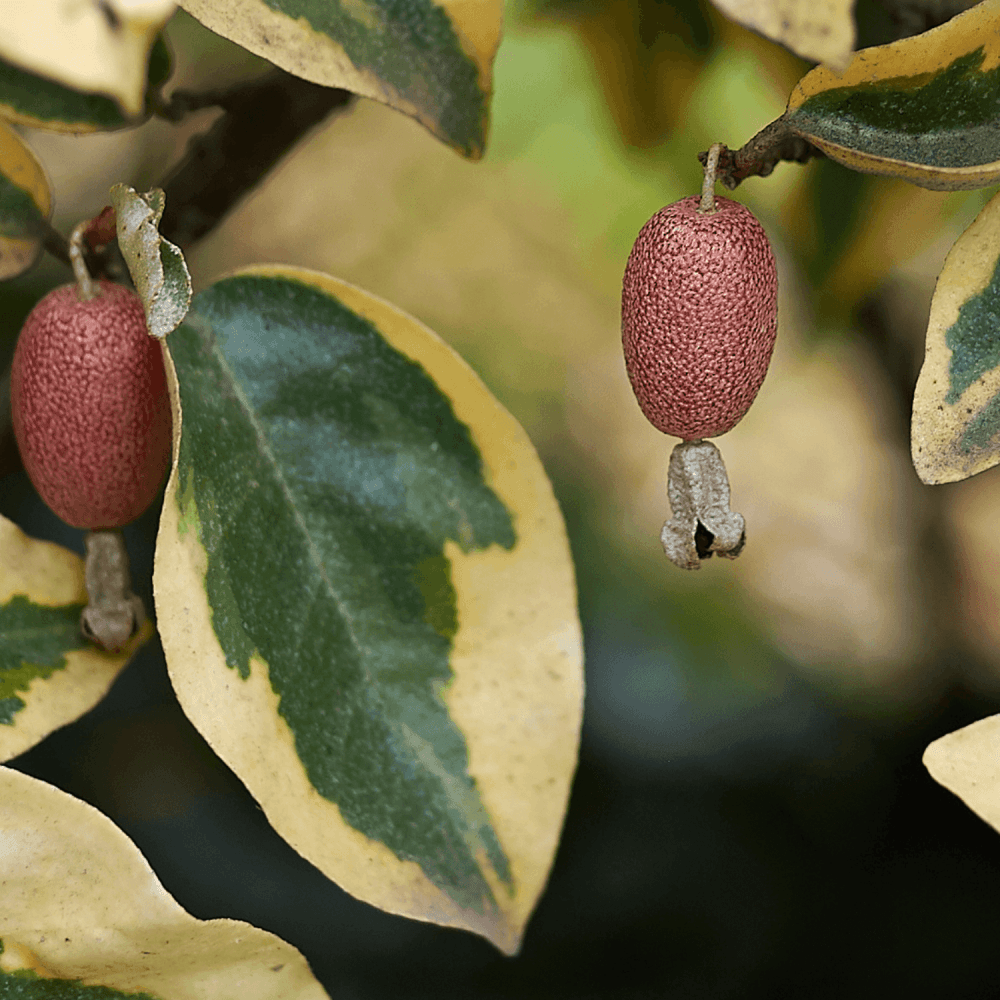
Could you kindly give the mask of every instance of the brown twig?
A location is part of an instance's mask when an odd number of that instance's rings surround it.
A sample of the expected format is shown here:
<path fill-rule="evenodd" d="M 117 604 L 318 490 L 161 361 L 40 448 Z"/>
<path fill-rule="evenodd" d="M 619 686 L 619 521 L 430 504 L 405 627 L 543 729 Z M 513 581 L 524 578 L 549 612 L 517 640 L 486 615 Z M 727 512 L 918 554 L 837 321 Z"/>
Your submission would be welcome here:
<path fill-rule="evenodd" d="M 192 140 L 184 157 L 161 184 L 166 194 L 166 205 L 160 229 L 165 237 L 185 249 L 206 235 L 273 167 L 308 131 L 324 120 L 333 111 L 345 108 L 355 96 L 347 91 L 318 85 L 278 70 L 239 88 L 200 95 L 176 94 L 165 107 L 169 116 L 201 107 L 219 105 L 226 113 L 205 133 Z"/>
<path fill-rule="evenodd" d="M 953 17 L 975 5 L 981 0 L 881 0 L 882 6 L 886 9 L 895 28 L 895 40 L 913 36 L 945 23 Z"/>
<path fill-rule="evenodd" d="M 723 145 L 719 155 L 717 178 L 731 191 L 749 176 L 768 177 L 778 162 L 785 161 L 804 163 L 810 159 L 823 156 L 821 151 L 789 127 L 784 115 L 764 128 L 740 149 L 735 152 Z M 705 167 L 708 157 L 708 151 L 698 153 L 699 162 Z"/>

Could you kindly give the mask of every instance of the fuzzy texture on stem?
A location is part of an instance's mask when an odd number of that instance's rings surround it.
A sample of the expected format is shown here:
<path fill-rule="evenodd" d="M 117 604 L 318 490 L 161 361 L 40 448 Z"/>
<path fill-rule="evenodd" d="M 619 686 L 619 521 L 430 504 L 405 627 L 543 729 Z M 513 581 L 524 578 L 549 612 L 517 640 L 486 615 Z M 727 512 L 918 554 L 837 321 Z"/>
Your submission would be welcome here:
<path fill-rule="evenodd" d="M 58 288 L 41 300 L 25 321 L 15 350 L 11 374 L 11 400 L 14 431 L 27 474 L 45 502 L 63 520 L 77 528 L 116 528 L 137 519 L 154 500 L 166 473 L 171 453 L 171 417 L 161 346 L 148 335 L 142 303 L 131 289 L 102 280 L 96 297 L 81 302 L 75 283 Z"/>
<path fill-rule="evenodd" d="M 746 413 L 764 380 L 774 345 L 777 326 L 777 276 L 775 260 L 765 232 L 751 212 L 741 204 L 719 196 L 714 214 L 699 214 L 700 197 L 693 196 L 662 208 L 641 229 L 625 268 L 622 302 L 622 333 L 626 367 L 635 395 L 646 418 L 662 432 L 688 440 L 712 437 L 728 432 Z"/>

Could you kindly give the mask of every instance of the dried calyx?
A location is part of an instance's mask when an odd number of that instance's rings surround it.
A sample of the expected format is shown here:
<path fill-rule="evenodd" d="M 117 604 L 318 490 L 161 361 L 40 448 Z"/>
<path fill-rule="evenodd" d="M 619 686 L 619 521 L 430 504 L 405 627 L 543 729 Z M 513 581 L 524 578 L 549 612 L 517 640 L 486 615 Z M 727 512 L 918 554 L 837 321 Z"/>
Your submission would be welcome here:
<path fill-rule="evenodd" d="M 704 440 L 682 442 L 675 447 L 671 455 L 668 470 L 668 496 L 673 517 L 663 526 L 661 541 L 668 558 L 681 568 L 698 569 L 702 561 L 715 554 L 732 559 L 739 555 L 745 545 L 745 521 L 741 515 L 730 510 L 730 486 L 721 454 L 713 444 Z"/>
<path fill-rule="evenodd" d="M 145 622 L 145 613 L 141 598 L 132 592 L 129 561 L 122 533 L 118 530 L 96 530 L 86 534 L 85 584 L 89 600 L 81 615 L 80 626 L 83 635 L 102 649 L 111 652 L 119 652 Z"/>

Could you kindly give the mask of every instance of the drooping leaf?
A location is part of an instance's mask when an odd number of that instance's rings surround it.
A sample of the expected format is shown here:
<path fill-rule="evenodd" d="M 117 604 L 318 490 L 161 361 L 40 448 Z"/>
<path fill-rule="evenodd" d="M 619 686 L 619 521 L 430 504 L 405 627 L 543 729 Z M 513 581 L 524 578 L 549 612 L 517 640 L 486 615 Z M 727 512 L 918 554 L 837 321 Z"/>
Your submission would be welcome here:
<path fill-rule="evenodd" d="M 991 200 L 950 251 L 937 282 L 929 316 L 925 358 L 914 394 L 911 433 L 911 451 L 916 472 L 925 483 L 938 484 L 967 478 L 1000 463 L 1000 194 Z"/>
<path fill-rule="evenodd" d="M 14 1000 L 217 1000 L 234 996 L 244 1000 L 320 1000 L 327 997 L 297 950 L 269 933 L 235 920 L 198 920 L 186 913 L 165 891 L 139 851 L 123 833 L 94 808 L 45 783 L 7 767 L 0 767 L 0 996 Z"/>
<path fill-rule="evenodd" d="M 933 778 L 956 795 L 988 824 L 1000 832 L 1000 715 L 994 715 L 938 739 L 927 748 L 922 760 Z"/>
<path fill-rule="evenodd" d="M 0 38 L 0 58 L 11 65 L 79 92 L 103 95 L 114 99 L 126 116 L 135 117 L 142 111 L 150 50 L 157 35 L 176 8 L 175 0 L 108 0 L 67 3 L 62 0 L 34 0 L 30 3 L 6 4 Z"/>
<path fill-rule="evenodd" d="M 821 66 L 807 74 L 792 91 L 785 117 L 789 125 L 835 160 L 855 170 L 900 177 L 929 189 L 953 190 L 985 187 L 1000 180 L 1000 0 L 986 0 L 941 26 L 891 44 L 859 50 L 842 74 Z"/>
<path fill-rule="evenodd" d="M 492 64 L 500 39 L 503 0 L 406 0 L 363 0 L 349 3 L 344 0 L 182 0 L 183 8 L 212 30 L 298 76 L 323 85 L 342 88 L 385 103 L 416 118 L 439 137 L 468 157 L 481 157 L 485 145 L 492 80 Z"/>
<path fill-rule="evenodd" d="M 30 149 L 12 129 L 0 122 L 0 281 L 12 278 L 24 272 L 34 264 L 43 244 L 42 224 L 48 221 L 52 206 L 52 197 L 49 182 L 43 167 Z"/>
<path fill-rule="evenodd" d="M 825 4 L 817 4 L 811 0 L 713 0 L 714 5 L 730 18 L 784 45 L 803 58 L 826 64 L 834 69 L 841 70 L 849 63 L 856 36 L 853 14 L 854 0 L 832 0 Z"/>
<path fill-rule="evenodd" d="M 582 690 L 580 641 L 572 567 L 561 516 L 537 456 L 523 431 L 451 349 L 415 320 L 368 294 L 316 272 L 274 267 L 241 272 L 195 295 L 188 318 L 166 341 L 176 374 L 175 458 L 158 536 L 154 582 L 158 622 L 172 680 L 185 713 L 257 798 L 275 829 L 310 861 L 354 895 L 393 912 L 476 931 L 511 953 L 544 884 L 558 838 L 576 754 Z"/>
<path fill-rule="evenodd" d="M 160 235 L 157 228 L 164 210 L 164 193 L 160 188 L 141 195 L 125 184 L 120 183 L 111 187 L 110 198 L 115 211 L 118 243 L 146 313 L 147 326 L 152 336 L 162 339 L 175 329 L 186 315 L 192 296 L 191 277 L 181 250 Z"/>
<path fill-rule="evenodd" d="M 82 558 L 54 544 L 29 538 L 12 522 L 0 516 L 0 761 L 9 760 L 30 748 L 54 730 L 78 718 L 98 702 L 138 648 L 154 634 L 148 621 L 120 654 L 102 653 L 81 637 L 79 627 L 80 614 L 87 601 Z"/>
<path fill-rule="evenodd" d="M 112 98 L 98 94 L 79 91 L 0 59 L 0 118 L 22 125 L 56 132 L 80 134 L 120 129 L 137 123 L 137 118 L 126 115 Z M 162 40 L 157 38 L 150 53 L 146 90 L 147 96 L 167 79 L 171 70 L 170 54 Z"/>

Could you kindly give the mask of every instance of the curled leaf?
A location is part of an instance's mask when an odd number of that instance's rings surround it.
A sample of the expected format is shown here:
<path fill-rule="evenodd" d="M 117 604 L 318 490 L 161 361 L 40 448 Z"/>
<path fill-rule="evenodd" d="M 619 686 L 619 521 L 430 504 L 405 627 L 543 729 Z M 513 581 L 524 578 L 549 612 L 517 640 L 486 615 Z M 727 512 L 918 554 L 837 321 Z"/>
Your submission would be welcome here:
<path fill-rule="evenodd" d="M 112 186 L 110 197 L 116 214 L 118 243 L 146 312 L 147 325 L 152 336 L 163 339 L 183 321 L 190 305 L 192 294 L 191 278 L 181 250 L 158 234 L 158 226 L 164 210 L 164 193 L 160 188 L 141 194 L 122 183 Z"/>

